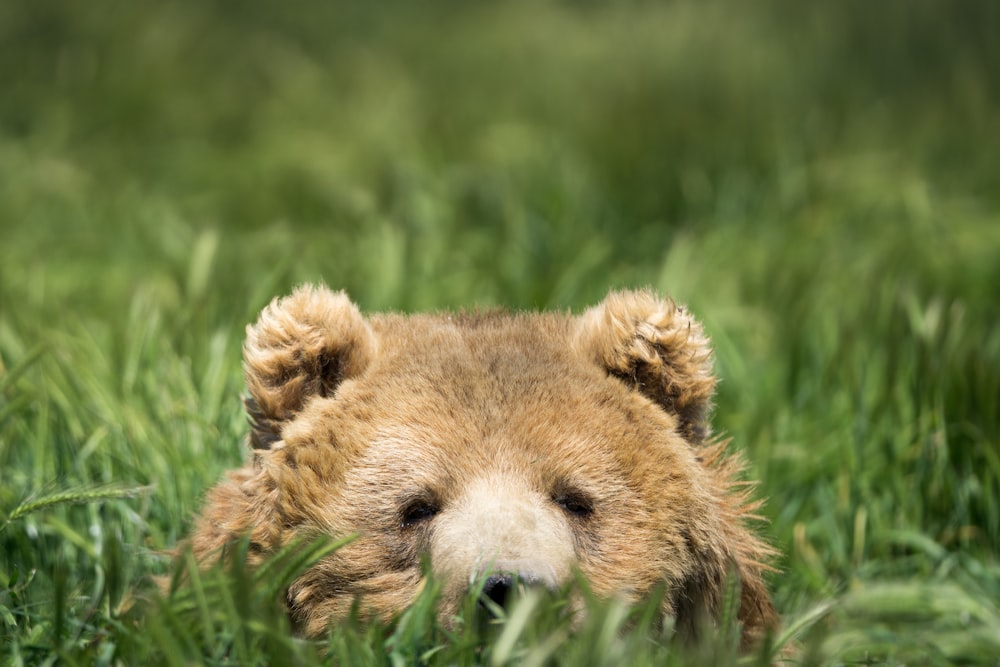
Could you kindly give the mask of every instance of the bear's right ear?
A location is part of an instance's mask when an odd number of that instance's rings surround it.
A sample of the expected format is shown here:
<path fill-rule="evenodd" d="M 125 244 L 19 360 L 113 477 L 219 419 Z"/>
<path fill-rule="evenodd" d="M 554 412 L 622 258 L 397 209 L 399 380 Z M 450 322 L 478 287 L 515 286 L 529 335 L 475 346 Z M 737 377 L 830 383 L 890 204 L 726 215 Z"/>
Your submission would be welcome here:
<path fill-rule="evenodd" d="M 341 382 L 362 373 L 375 354 L 375 337 L 368 324 L 344 292 L 333 292 L 322 286 L 304 285 L 285 298 L 273 300 L 262 312 L 256 324 L 248 327 L 244 351 L 244 369 L 249 396 L 244 399 L 251 426 L 250 443 L 254 449 L 267 449 L 280 439 L 282 426 L 316 396 L 331 396 Z"/>

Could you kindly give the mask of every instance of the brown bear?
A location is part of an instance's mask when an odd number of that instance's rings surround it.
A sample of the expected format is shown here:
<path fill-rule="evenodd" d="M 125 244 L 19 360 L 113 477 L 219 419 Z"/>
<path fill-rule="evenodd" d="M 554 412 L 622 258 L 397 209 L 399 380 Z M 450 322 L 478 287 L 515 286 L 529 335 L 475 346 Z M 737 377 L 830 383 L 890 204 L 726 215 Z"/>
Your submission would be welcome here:
<path fill-rule="evenodd" d="M 475 577 L 486 574 L 483 594 L 501 602 L 515 582 L 558 588 L 579 571 L 597 595 L 637 601 L 660 587 L 666 588 L 662 608 L 682 633 L 693 634 L 701 620 L 718 616 L 727 579 L 738 577 L 744 646 L 776 625 L 777 617 L 761 574 L 772 550 L 747 527 L 759 503 L 750 501 L 736 458 L 723 454 L 724 443 L 711 438 L 708 415 L 715 387 L 709 343 L 698 322 L 682 307 L 649 291 L 614 292 L 584 314 L 490 312 L 363 316 L 344 293 L 305 285 L 286 298 L 274 300 L 248 330 L 244 351 L 252 461 L 211 490 L 190 542 L 198 562 L 209 564 L 234 540 L 248 536 L 250 565 L 304 534 L 358 535 L 357 539 L 308 568 L 288 589 L 286 603 L 291 619 L 307 635 L 314 636 L 349 614 L 356 601 L 369 616 L 388 620 L 412 602 L 424 583 L 425 561 L 442 584 L 439 617 L 452 619 Z"/>

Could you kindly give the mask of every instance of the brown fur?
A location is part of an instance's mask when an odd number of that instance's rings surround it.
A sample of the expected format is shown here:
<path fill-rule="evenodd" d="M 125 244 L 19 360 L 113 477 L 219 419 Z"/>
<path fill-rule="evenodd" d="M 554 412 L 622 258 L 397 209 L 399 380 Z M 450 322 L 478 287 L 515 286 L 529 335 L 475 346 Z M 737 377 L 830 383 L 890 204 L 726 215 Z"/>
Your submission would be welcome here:
<path fill-rule="evenodd" d="M 316 564 L 291 585 L 287 598 L 289 613 L 306 635 L 315 635 L 348 613 L 357 598 L 369 614 L 387 620 L 410 603 L 422 587 L 421 559 L 425 554 L 444 584 L 440 613 L 445 620 L 456 612 L 471 575 L 490 569 L 507 570 L 553 587 L 580 570 L 597 594 L 638 600 L 665 584 L 664 614 L 676 617 L 677 627 L 692 636 L 701 622 L 718 616 L 726 578 L 734 572 L 741 584 L 739 613 L 746 645 L 778 622 L 761 574 L 771 550 L 746 525 L 757 505 L 736 478 L 740 466 L 712 436 L 707 418 L 715 385 L 708 342 L 699 324 L 681 307 L 648 291 L 614 293 L 579 317 L 563 314 L 375 315 L 365 319 L 344 294 L 309 286 L 269 305 L 248 332 L 244 350 L 253 461 L 211 490 L 190 542 L 199 561 L 208 564 L 234 539 L 249 534 L 253 563 L 300 535 L 319 531 L 337 536 L 357 532 L 360 538 Z"/>

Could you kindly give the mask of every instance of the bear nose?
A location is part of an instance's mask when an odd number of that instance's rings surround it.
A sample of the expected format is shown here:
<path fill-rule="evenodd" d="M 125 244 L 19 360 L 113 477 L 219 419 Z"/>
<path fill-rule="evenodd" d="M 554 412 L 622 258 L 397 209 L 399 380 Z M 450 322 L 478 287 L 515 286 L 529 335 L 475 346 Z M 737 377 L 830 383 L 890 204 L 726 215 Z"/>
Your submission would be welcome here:
<path fill-rule="evenodd" d="M 527 572 L 520 572 L 516 574 L 508 572 L 500 572 L 489 575 L 485 580 L 479 598 L 480 606 L 489 607 L 484 603 L 488 600 L 503 609 L 507 608 L 514 598 L 515 591 L 528 587 L 546 585 L 541 577 Z"/>
<path fill-rule="evenodd" d="M 496 574 L 490 575 L 485 581 L 480 596 L 481 603 L 488 599 L 502 608 L 506 608 L 507 603 L 512 597 L 512 593 L 515 583 L 514 576 L 510 574 Z"/>

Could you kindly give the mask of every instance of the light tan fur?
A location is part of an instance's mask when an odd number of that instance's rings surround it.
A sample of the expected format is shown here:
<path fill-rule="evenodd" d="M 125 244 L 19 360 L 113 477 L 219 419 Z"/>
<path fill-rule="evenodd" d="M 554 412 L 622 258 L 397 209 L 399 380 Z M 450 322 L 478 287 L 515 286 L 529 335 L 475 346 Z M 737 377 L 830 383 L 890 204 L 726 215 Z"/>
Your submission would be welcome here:
<path fill-rule="evenodd" d="M 288 613 L 306 635 L 316 635 L 348 613 L 357 598 L 367 614 L 388 620 L 411 602 L 422 587 L 422 557 L 445 584 L 439 613 L 444 620 L 454 615 L 472 577 L 492 567 L 555 587 L 579 570 L 598 595 L 640 600 L 662 584 L 667 588 L 662 610 L 689 636 L 718 615 L 727 576 L 738 576 L 745 645 L 776 625 L 777 618 L 761 575 L 771 551 L 747 526 L 757 505 L 737 478 L 741 466 L 712 437 L 708 417 L 715 386 L 709 343 L 700 326 L 682 307 L 649 291 L 616 292 L 581 315 L 499 313 L 362 316 L 345 294 L 308 286 L 270 304 L 248 332 L 244 351 L 253 460 L 210 491 L 191 541 L 197 559 L 207 565 L 233 540 L 249 534 L 251 565 L 303 533 L 359 534 L 360 538 L 311 567 L 289 587 Z"/>

